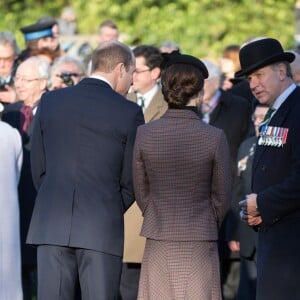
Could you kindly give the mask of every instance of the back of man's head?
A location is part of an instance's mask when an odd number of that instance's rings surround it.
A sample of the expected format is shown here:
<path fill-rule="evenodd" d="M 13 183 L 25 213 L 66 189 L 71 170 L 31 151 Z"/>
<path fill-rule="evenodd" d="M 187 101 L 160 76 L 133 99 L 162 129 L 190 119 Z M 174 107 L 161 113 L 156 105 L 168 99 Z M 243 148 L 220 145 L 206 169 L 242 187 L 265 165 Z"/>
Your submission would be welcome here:
<path fill-rule="evenodd" d="M 118 41 L 107 41 L 98 46 L 94 51 L 92 55 L 92 60 L 91 58 L 92 64 L 91 69 L 92 73 L 97 71 L 105 73 L 111 73 L 119 63 L 123 63 L 127 72 L 132 64 L 133 64 L 134 60 L 133 54 L 130 48 L 124 44 Z"/>

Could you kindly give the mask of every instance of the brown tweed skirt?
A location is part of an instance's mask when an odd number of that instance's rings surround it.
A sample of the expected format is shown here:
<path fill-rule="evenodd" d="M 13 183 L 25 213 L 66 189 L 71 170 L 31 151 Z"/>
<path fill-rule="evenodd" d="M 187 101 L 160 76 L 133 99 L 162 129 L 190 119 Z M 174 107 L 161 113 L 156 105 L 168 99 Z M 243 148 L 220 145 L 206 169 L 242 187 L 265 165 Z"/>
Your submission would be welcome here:
<path fill-rule="evenodd" d="M 216 242 L 180 242 L 160 241 L 147 239 L 142 265 L 139 285 L 138 300 L 221 300 L 220 274 L 219 267 L 218 250 Z"/>

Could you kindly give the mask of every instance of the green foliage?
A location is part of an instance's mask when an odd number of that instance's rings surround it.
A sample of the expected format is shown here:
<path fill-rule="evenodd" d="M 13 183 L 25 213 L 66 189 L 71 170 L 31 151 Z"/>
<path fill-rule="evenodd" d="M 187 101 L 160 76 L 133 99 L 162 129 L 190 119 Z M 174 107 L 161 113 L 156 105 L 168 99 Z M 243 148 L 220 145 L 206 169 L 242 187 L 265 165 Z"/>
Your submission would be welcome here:
<path fill-rule="evenodd" d="M 93 35 L 97 32 L 98 26 L 105 19 L 113 19 L 118 25 L 121 31 L 127 38 L 125 42 L 131 45 L 142 44 L 151 44 L 159 46 L 165 40 L 172 40 L 181 46 L 182 51 L 199 57 L 220 55 L 224 47 L 230 44 L 241 44 L 251 37 L 262 36 L 269 36 L 279 39 L 286 48 L 292 48 L 296 45 L 294 40 L 295 28 L 295 0 L 203 0 L 199 1 L 185 0 L 132 0 L 95 0 L 91 1 L 81 0 L 73 0 L 72 5 L 78 14 L 78 25 L 80 33 Z M 19 28 L 32 23 L 43 15 L 51 15 L 58 18 L 63 6 L 68 4 L 63 0 L 54 0 L 50 1 L 42 0 L 25 0 L 21 1 L 13 0 L 0 2 L 0 28 L 12 31 L 16 34 L 19 44 L 23 46 L 23 40 Z"/>

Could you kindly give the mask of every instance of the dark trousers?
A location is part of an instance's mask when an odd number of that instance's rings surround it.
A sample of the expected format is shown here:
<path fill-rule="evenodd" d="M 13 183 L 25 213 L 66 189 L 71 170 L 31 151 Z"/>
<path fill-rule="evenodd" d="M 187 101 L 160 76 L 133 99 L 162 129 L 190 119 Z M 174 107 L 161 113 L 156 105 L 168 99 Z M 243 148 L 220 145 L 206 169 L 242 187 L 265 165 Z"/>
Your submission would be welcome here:
<path fill-rule="evenodd" d="M 22 266 L 22 279 L 23 299 L 26 300 L 31 300 L 36 297 L 37 281 L 37 271 L 36 266 Z"/>
<path fill-rule="evenodd" d="M 255 300 L 256 296 L 256 288 L 257 270 L 256 261 L 252 258 L 253 259 L 249 259 L 242 257 L 241 256 L 240 273 L 240 282 L 239 284 L 237 300 Z"/>
<path fill-rule="evenodd" d="M 223 259 L 221 262 L 221 276 L 222 290 L 223 300 L 235 300 L 237 296 L 237 292 L 239 284 L 240 276 L 240 260 L 238 259 Z"/>
<path fill-rule="evenodd" d="M 141 264 L 139 263 L 123 263 L 123 264 L 120 287 L 120 299 L 125 300 L 136 300 L 138 295 L 139 279 L 140 278 Z"/>
<path fill-rule="evenodd" d="M 38 246 L 38 300 L 73 300 L 76 296 L 76 287 L 78 287 L 78 277 L 80 283 L 82 300 L 114 300 L 118 298 L 120 280 L 122 264 L 120 257 L 92 250 L 64 247 L 47 245 Z"/>

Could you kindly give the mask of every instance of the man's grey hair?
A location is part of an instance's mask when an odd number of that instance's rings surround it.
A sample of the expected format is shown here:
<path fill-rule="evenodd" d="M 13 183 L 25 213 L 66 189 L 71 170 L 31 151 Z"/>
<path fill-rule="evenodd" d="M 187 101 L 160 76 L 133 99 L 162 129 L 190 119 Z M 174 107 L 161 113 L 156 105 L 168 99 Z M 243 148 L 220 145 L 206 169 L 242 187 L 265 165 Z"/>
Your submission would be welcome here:
<path fill-rule="evenodd" d="M 15 53 L 15 54 L 19 54 L 20 52 L 19 48 L 18 48 L 14 34 L 8 31 L 0 31 L 0 45 L 10 45 L 13 49 Z"/>
<path fill-rule="evenodd" d="M 221 69 L 221 68 L 211 61 L 207 59 L 202 59 L 202 61 L 205 65 L 207 68 L 209 75 L 208 79 L 216 78 L 220 78 L 222 74 Z"/>
<path fill-rule="evenodd" d="M 50 64 L 44 59 L 40 57 L 36 56 L 32 56 L 25 60 L 24 62 L 37 62 L 37 67 L 38 65 L 37 71 L 39 80 L 40 79 L 47 79 L 48 84 L 49 84 L 50 76 Z"/>
<path fill-rule="evenodd" d="M 79 59 L 66 55 L 64 56 L 58 57 L 53 63 L 51 70 L 52 72 L 56 72 L 56 71 L 61 65 L 68 64 L 72 64 L 76 65 L 78 69 L 81 76 L 84 76 L 86 72 L 83 64 Z"/>
<path fill-rule="evenodd" d="M 289 62 L 285 61 L 279 61 L 281 62 L 276 62 L 271 65 L 271 68 L 278 68 L 276 67 L 280 64 L 284 64 L 286 67 L 286 73 L 287 77 L 293 78 L 293 76 L 291 66 Z"/>

